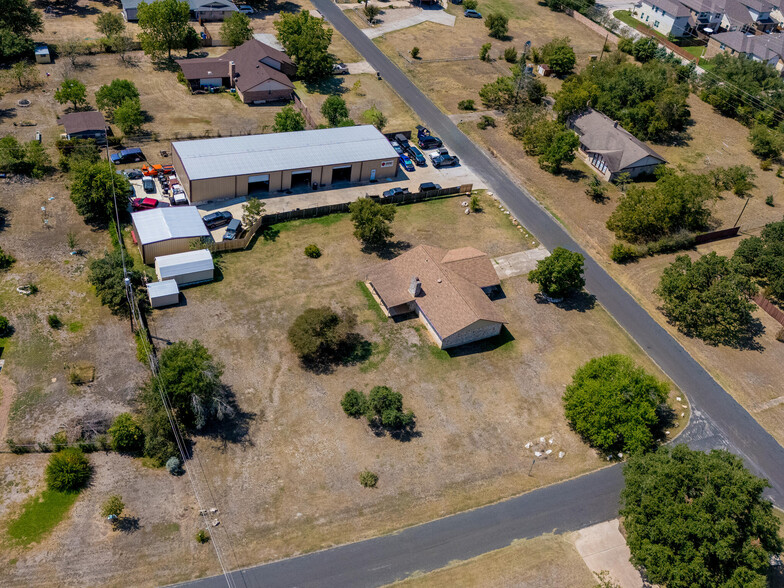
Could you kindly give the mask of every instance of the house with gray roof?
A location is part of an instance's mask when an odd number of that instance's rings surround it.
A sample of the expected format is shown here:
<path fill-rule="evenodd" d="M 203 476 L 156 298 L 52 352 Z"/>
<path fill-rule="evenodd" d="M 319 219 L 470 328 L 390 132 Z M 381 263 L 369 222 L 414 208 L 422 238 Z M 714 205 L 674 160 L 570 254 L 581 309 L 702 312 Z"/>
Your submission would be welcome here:
<path fill-rule="evenodd" d="M 776 33 L 756 35 L 735 30 L 716 34 L 710 37 L 704 58 L 709 59 L 722 52 L 727 54 L 746 58 L 765 63 L 778 70 L 780 74 L 784 73 L 784 34 Z"/>
<path fill-rule="evenodd" d="M 65 132 L 63 137 L 69 140 L 74 139 L 94 139 L 98 142 L 103 143 L 106 141 L 106 123 L 103 114 L 97 111 L 78 111 L 65 114 L 58 119 L 58 123 L 64 127 Z"/>
<path fill-rule="evenodd" d="M 696 25 L 696 21 L 692 16 L 691 10 L 677 0 L 641 0 L 635 6 L 633 16 L 642 23 L 665 36 L 671 34 L 676 37 L 683 37 L 690 36 L 693 29 Z"/>
<path fill-rule="evenodd" d="M 135 242 L 138 244 L 144 263 L 152 265 L 157 257 L 190 251 L 190 246 L 194 239 L 206 238 L 210 237 L 210 233 L 206 227 L 198 210 L 193 206 L 175 206 L 173 207 L 160 207 L 131 214 Z"/>
<path fill-rule="evenodd" d="M 667 162 L 662 157 L 646 144 L 635 137 L 604 114 L 590 108 L 570 118 L 569 125 L 579 136 L 580 144 L 578 153 L 594 170 L 608 181 L 613 181 L 620 173 L 628 173 L 632 178 L 654 173 L 658 166 Z"/>
<path fill-rule="evenodd" d="M 776 21 L 771 17 L 771 12 L 775 7 L 766 0 L 724 0 L 724 15 L 722 21 L 722 29 L 729 32 L 738 31 L 746 33 L 767 33 L 773 31 L 777 25 Z"/>
<path fill-rule="evenodd" d="M 229 0 L 187 0 L 190 7 L 190 14 L 192 19 L 199 22 L 224 20 L 236 12 L 239 12 L 237 6 Z M 134 22 L 138 20 L 137 12 L 139 4 L 143 1 L 151 2 L 156 0 L 121 0 L 123 17 L 129 22 Z"/>

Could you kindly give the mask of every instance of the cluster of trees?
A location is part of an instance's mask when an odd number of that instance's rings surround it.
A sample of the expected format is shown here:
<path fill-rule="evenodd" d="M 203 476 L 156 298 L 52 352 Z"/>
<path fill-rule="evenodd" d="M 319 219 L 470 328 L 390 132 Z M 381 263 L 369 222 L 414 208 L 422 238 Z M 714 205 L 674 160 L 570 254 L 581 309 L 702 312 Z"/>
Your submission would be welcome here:
<path fill-rule="evenodd" d="M 657 41 L 651 37 L 642 36 L 636 40 L 628 37 L 622 37 L 618 43 L 618 49 L 623 52 L 632 55 L 638 62 L 645 63 L 657 57 L 659 49 L 659 45 Z"/>
<path fill-rule="evenodd" d="M 202 45 L 199 33 L 189 24 L 190 6 L 186 0 L 157 0 L 151 3 L 141 2 L 137 9 L 138 24 L 143 31 L 137 36 L 145 53 L 157 59 L 166 55 L 171 60 L 172 50 L 185 49 L 188 54 Z"/>
<path fill-rule="evenodd" d="M 540 48 L 537 52 L 540 60 L 550 66 L 556 76 L 565 76 L 571 74 L 576 63 L 576 57 L 573 49 L 570 44 L 570 40 L 567 36 L 562 38 L 555 38 Z"/>
<path fill-rule="evenodd" d="M 577 11 L 586 15 L 595 4 L 595 0 L 545 0 L 545 4 L 553 11 L 562 11 L 566 9 L 569 9 Z"/>
<path fill-rule="evenodd" d="M 528 281 L 537 284 L 543 294 L 551 298 L 558 299 L 572 295 L 582 290 L 585 284 L 583 274 L 584 256 L 577 252 L 573 252 L 562 247 L 556 247 L 549 256 L 537 262 L 537 267 L 528 274 Z"/>
<path fill-rule="evenodd" d="M 738 272 L 754 280 L 759 286 L 763 288 L 766 294 L 784 302 L 784 221 L 765 225 L 760 237 L 754 236 L 742 240 L 733 255 L 733 263 Z"/>
<path fill-rule="evenodd" d="M 96 29 L 103 36 L 101 41 L 107 51 L 113 51 L 119 54 L 124 63 L 126 60 L 126 54 L 130 49 L 133 41 L 131 36 L 126 33 L 125 23 L 124 19 L 120 13 L 108 12 L 100 14 L 96 20 Z"/>
<path fill-rule="evenodd" d="M 511 134 L 522 141 L 527 154 L 538 157 L 540 167 L 554 174 L 560 173 L 564 164 L 574 160 L 576 150 L 579 146 L 579 138 L 573 131 L 565 127 L 563 123 L 550 118 L 545 108 L 529 104 L 520 104 L 507 118 L 507 125 Z"/>
<path fill-rule="evenodd" d="M 8 63 L 33 56 L 33 47 L 32 34 L 43 30 L 43 23 L 41 17 L 27 0 L 3 0 L 0 4 L 0 63 Z"/>
<path fill-rule="evenodd" d="M 625 487 L 621 496 L 622 507 L 620 511 L 633 563 L 642 568 L 651 583 L 672 588 L 693 588 L 734 587 L 763 588 L 767 585 L 766 574 L 770 568 L 769 557 L 782 551 L 782 540 L 778 534 L 779 522 L 773 512 L 772 504 L 761 495 L 769 483 L 754 476 L 745 468 L 741 459 L 725 451 L 700 452 L 681 444 L 673 448 L 663 447 L 654 452 L 632 457 L 624 469 Z"/>
<path fill-rule="evenodd" d="M 297 66 L 297 76 L 308 82 L 316 81 L 331 75 L 335 59 L 329 52 L 329 48 L 333 32 L 326 24 L 323 18 L 314 17 L 307 10 L 295 14 L 291 13 L 280 13 L 280 18 L 274 24 L 278 40 Z"/>
<path fill-rule="evenodd" d="M 593 63 L 583 71 L 567 79 L 559 92 L 555 94 L 555 109 L 561 120 L 584 109 L 588 102 L 595 109 L 616 120 L 628 131 L 642 140 L 667 140 L 672 134 L 682 131 L 691 117 L 686 102 L 689 92 L 689 85 L 680 74 L 679 66 L 655 60 L 639 66 L 626 62 L 621 53 L 610 54 L 608 59 Z"/>
<path fill-rule="evenodd" d="M 306 121 L 303 114 L 292 106 L 288 105 L 283 108 L 276 114 L 272 129 L 273 132 L 291 132 L 304 130 L 306 126 Z"/>
<path fill-rule="evenodd" d="M 51 160 L 40 142 L 34 140 L 26 143 L 21 143 L 14 137 L 10 135 L 0 138 L 0 171 L 40 179 L 52 171 Z"/>
<path fill-rule="evenodd" d="M 132 81 L 121 79 L 114 79 L 110 84 L 101 86 L 95 94 L 96 102 L 99 109 L 105 112 L 108 119 L 116 124 L 123 134 L 132 134 L 138 132 L 144 123 L 145 117 L 141 109 L 139 90 Z"/>
<path fill-rule="evenodd" d="M 143 291 L 143 273 L 134 269 L 133 257 L 127 256 L 125 260 L 125 270 L 123 264 L 123 259 L 120 250 L 116 248 L 111 251 L 106 252 L 103 257 L 97 258 L 90 262 L 88 274 L 88 282 L 95 288 L 97 296 L 102 304 L 108 307 L 113 314 L 121 316 L 130 316 L 131 312 L 124 280 L 126 270 L 130 283 L 130 294 L 135 297 L 137 304 L 142 310 L 146 310 L 146 297 Z"/>
<path fill-rule="evenodd" d="M 394 235 L 389 227 L 396 214 L 396 207 L 392 204 L 383 205 L 368 198 L 360 198 L 349 205 L 349 210 L 354 228 L 354 236 L 362 242 L 363 246 L 369 249 L 382 249 Z"/>
<path fill-rule="evenodd" d="M 410 432 L 415 427 L 415 416 L 413 411 L 403 411 L 403 397 L 401 393 L 394 391 L 386 386 L 377 386 L 372 389 L 367 397 L 363 392 L 352 389 L 345 393 L 341 401 L 341 406 L 347 415 L 354 418 L 365 416 L 370 426 L 374 428 L 383 428 L 395 432 Z"/>
<path fill-rule="evenodd" d="M 622 355 L 608 355 L 593 359 L 577 370 L 563 396 L 566 418 L 572 428 L 592 446 L 603 452 L 614 455 L 643 453 L 654 449 L 671 412 L 666 402 L 669 391 L 668 384 L 657 379 L 635 364 L 629 357 Z"/>

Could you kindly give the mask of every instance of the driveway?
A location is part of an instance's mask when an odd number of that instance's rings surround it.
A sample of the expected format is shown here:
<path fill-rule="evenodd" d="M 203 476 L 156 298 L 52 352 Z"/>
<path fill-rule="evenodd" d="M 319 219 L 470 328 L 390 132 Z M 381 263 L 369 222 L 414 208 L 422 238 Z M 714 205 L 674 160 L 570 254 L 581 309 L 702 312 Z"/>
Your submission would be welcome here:
<path fill-rule="evenodd" d="M 496 272 L 501 280 L 520 275 L 526 274 L 535 269 L 538 261 L 548 256 L 549 252 L 546 248 L 541 245 L 534 249 L 518 252 L 508 255 L 492 259 Z"/>
<path fill-rule="evenodd" d="M 428 21 L 450 27 L 454 27 L 455 21 L 455 16 L 449 14 L 442 9 L 420 9 L 418 8 L 414 14 L 405 18 L 392 20 L 387 23 L 383 23 L 375 27 L 362 29 L 362 31 L 368 38 L 373 39 L 386 33 L 407 28 Z M 403 9 L 407 11 L 410 9 Z"/>

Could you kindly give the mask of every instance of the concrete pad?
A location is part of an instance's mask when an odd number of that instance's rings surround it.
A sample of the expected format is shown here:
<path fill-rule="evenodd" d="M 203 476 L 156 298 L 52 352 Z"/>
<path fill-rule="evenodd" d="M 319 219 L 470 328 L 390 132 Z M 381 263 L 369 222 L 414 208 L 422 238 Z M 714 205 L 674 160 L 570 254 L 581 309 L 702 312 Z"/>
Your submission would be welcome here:
<path fill-rule="evenodd" d="M 537 262 L 549 255 L 549 251 L 541 245 L 534 249 L 523 251 L 492 259 L 493 264 L 500 280 L 520 275 L 526 274 L 535 269 Z"/>
<path fill-rule="evenodd" d="M 623 588 L 643 588 L 644 584 L 640 573 L 629 561 L 630 551 L 623 536 L 620 531 L 618 518 L 610 521 L 588 527 L 574 533 L 571 538 L 578 552 L 588 567 L 594 572 L 598 573 L 604 570 L 608 571 L 611 580 L 617 583 Z"/>
<path fill-rule="evenodd" d="M 275 34 L 267 33 L 257 33 L 253 35 L 255 39 L 272 47 L 280 51 L 285 52 L 283 47 L 276 38 Z"/>
<path fill-rule="evenodd" d="M 375 27 L 362 29 L 362 32 L 367 36 L 372 39 L 376 38 L 386 33 L 404 29 L 428 21 L 446 26 L 453 27 L 455 23 L 455 17 L 442 10 L 431 9 L 427 10 L 418 9 L 418 13 L 410 17 L 379 25 Z"/>
<path fill-rule="evenodd" d="M 361 62 L 348 63 L 346 64 L 348 68 L 349 74 L 362 74 L 364 73 L 375 74 L 376 70 L 366 61 L 359 61 Z"/>

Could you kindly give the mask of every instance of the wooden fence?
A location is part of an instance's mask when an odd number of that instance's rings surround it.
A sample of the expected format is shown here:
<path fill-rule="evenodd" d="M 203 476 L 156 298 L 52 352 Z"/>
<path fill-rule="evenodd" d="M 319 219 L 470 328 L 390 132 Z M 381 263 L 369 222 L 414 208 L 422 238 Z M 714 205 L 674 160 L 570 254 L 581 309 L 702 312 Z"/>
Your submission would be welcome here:
<path fill-rule="evenodd" d="M 784 312 L 761 294 L 758 294 L 753 297 L 754 302 L 762 309 L 784 327 Z"/>
<path fill-rule="evenodd" d="M 723 239 L 737 236 L 740 226 L 713 231 L 706 233 L 699 234 L 695 236 L 695 244 L 697 245 L 712 242 Z"/>
<path fill-rule="evenodd" d="M 306 105 L 302 102 L 296 92 L 292 94 L 293 98 L 294 104 L 298 110 L 302 113 L 305 119 L 309 129 L 314 129 L 318 126 L 315 121 Z"/>
<path fill-rule="evenodd" d="M 246 249 L 250 244 L 254 236 L 261 228 L 283 222 L 306 218 L 314 218 L 337 213 L 348 213 L 351 202 L 344 202 L 335 204 L 319 206 L 263 215 L 247 230 L 244 236 L 240 239 L 211 243 L 206 247 L 213 253 Z M 415 203 L 433 199 L 461 195 L 469 195 L 473 188 L 472 183 L 463 185 L 422 192 L 398 194 L 388 197 L 373 195 L 365 196 L 383 204 L 394 204 L 399 205 Z"/>

